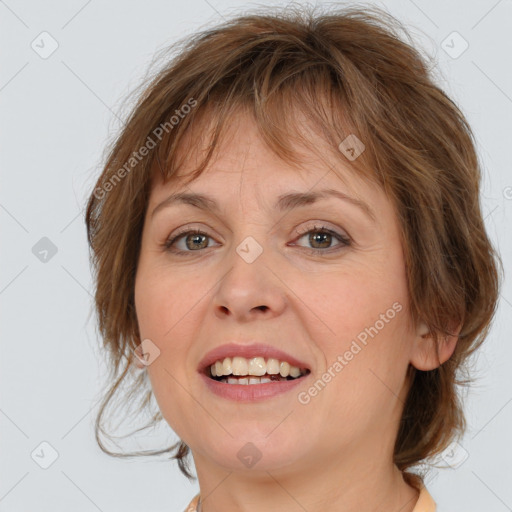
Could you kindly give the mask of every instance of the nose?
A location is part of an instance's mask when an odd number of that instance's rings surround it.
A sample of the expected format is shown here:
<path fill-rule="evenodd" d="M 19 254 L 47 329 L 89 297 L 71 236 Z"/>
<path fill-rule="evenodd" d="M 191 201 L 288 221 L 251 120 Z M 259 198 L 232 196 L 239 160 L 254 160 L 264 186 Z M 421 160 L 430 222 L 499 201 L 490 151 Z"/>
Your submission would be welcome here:
<path fill-rule="evenodd" d="M 270 259 L 261 254 L 251 263 L 234 250 L 227 262 L 228 269 L 218 284 L 213 297 L 213 305 L 216 316 L 223 319 L 229 318 L 237 322 L 247 322 L 257 319 L 270 319 L 281 315 L 285 309 L 287 302 L 284 283 L 278 277 L 279 273 L 278 269 L 268 264 Z"/>

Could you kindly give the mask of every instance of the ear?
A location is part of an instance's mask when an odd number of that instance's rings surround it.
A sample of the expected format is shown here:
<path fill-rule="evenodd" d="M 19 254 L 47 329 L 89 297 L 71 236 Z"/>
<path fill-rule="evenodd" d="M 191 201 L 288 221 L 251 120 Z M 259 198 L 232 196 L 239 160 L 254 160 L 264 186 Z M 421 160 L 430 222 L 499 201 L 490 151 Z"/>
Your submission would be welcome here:
<path fill-rule="evenodd" d="M 416 369 L 424 371 L 432 370 L 439 367 L 451 357 L 455 349 L 459 334 L 462 327 L 462 323 L 452 326 L 455 327 L 449 331 L 453 334 L 442 336 L 437 344 L 435 338 L 429 331 L 427 326 L 424 322 L 420 322 L 416 331 L 413 343 L 411 358 L 410 362 Z"/>
<path fill-rule="evenodd" d="M 132 363 L 137 369 L 141 370 L 146 368 L 146 367 L 139 358 L 135 355 L 133 357 Z"/>
<path fill-rule="evenodd" d="M 141 348 L 141 344 L 139 344 L 132 352 L 132 360 L 131 364 L 137 368 L 139 370 L 145 369 L 146 367 L 142 361 L 141 358 L 141 353 L 142 355 Z"/>

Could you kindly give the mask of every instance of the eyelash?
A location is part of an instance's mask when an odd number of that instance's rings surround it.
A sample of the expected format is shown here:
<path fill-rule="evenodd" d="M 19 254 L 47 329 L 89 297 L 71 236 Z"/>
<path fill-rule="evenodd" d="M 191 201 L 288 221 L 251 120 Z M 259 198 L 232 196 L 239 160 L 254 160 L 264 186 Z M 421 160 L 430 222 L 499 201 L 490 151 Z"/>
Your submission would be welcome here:
<path fill-rule="evenodd" d="M 319 249 L 304 247 L 301 248 L 312 255 L 319 256 L 327 256 L 342 249 L 344 247 L 351 245 L 351 239 L 347 236 L 339 233 L 324 226 L 315 226 L 309 227 L 304 230 L 297 230 L 296 232 L 299 236 L 297 240 L 312 232 L 322 233 L 326 233 L 331 235 L 341 243 L 338 245 L 324 249 Z M 196 234 L 197 235 L 204 235 L 211 238 L 210 235 L 199 229 L 190 229 L 184 228 L 171 238 L 169 238 L 162 244 L 165 251 L 170 252 L 179 256 L 183 256 L 195 252 L 201 252 L 201 250 L 195 251 L 186 250 L 186 251 L 174 248 L 173 246 L 177 240 L 186 235 Z"/>

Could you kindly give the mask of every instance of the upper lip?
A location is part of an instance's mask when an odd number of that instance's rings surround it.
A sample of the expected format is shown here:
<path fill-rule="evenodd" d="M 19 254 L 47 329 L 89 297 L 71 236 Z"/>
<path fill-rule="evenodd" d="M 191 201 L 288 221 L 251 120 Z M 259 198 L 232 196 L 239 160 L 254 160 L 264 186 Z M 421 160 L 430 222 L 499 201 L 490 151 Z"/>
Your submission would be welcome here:
<path fill-rule="evenodd" d="M 273 358 L 281 361 L 285 361 L 298 368 L 310 370 L 309 366 L 286 352 L 268 344 L 256 343 L 243 345 L 236 343 L 229 343 L 217 347 L 208 352 L 202 359 L 198 367 L 198 371 L 203 371 L 217 361 L 222 360 L 227 357 L 243 357 L 248 359 L 260 356 L 266 359 Z"/>

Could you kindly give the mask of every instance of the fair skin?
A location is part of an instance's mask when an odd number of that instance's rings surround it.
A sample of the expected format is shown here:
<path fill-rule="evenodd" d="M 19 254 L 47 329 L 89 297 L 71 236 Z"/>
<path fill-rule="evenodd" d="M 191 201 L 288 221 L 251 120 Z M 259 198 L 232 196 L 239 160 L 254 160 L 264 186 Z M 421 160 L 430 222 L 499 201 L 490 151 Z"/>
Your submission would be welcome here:
<path fill-rule="evenodd" d="M 427 332 L 423 322 L 413 327 L 409 315 L 405 268 L 396 214 L 384 191 L 351 173 L 341 154 L 337 159 L 325 150 L 319 155 L 305 152 L 301 170 L 283 162 L 263 144 L 251 119 L 242 115 L 232 125 L 234 130 L 201 176 L 186 186 L 175 179 L 166 183 L 155 177 L 145 220 L 135 285 L 135 303 L 141 339 L 151 339 L 161 353 L 146 369 L 161 413 L 175 432 L 192 450 L 205 512 L 319 511 L 358 512 L 391 511 L 412 512 L 419 494 L 406 483 L 393 461 L 393 448 L 408 387 L 406 376 L 409 363 L 421 370 L 433 369 L 450 357 L 456 342 L 450 338 L 441 348 L 438 361 L 433 339 L 420 337 Z M 213 394 L 201 379 L 196 367 L 207 351 L 232 340 L 249 340 L 271 344 L 307 362 L 312 372 L 292 391 L 255 403 L 238 403 Z M 306 392 L 351 346 L 351 342 L 397 303 L 402 307 L 307 405 L 298 401 L 299 392 Z M 272 208 L 279 195 L 291 192 L 309 192 L 333 188 L 366 203 L 375 214 L 374 220 L 355 204 L 332 196 L 282 213 Z M 219 213 L 179 203 L 161 209 L 152 217 L 153 208 L 177 190 L 205 194 L 219 202 Z M 250 235 L 264 251 L 249 264 L 235 250 Z M 183 256 L 164 249 L 162 244 L 181 227 L 200 230 L 208 236 L 184 235 L 173 244 L 175 249 L 185 251 Z M 250 441 L 261 452 L 261 459 L 251 468 L 244 466 L 236 454 Z M 324 226 L 351 240 L 346 246 L 335 237 L 314 238 L 326 232 L 314 228 Z M 182 177 L 193 168 L 194 158 L 179 171 Z"/>

